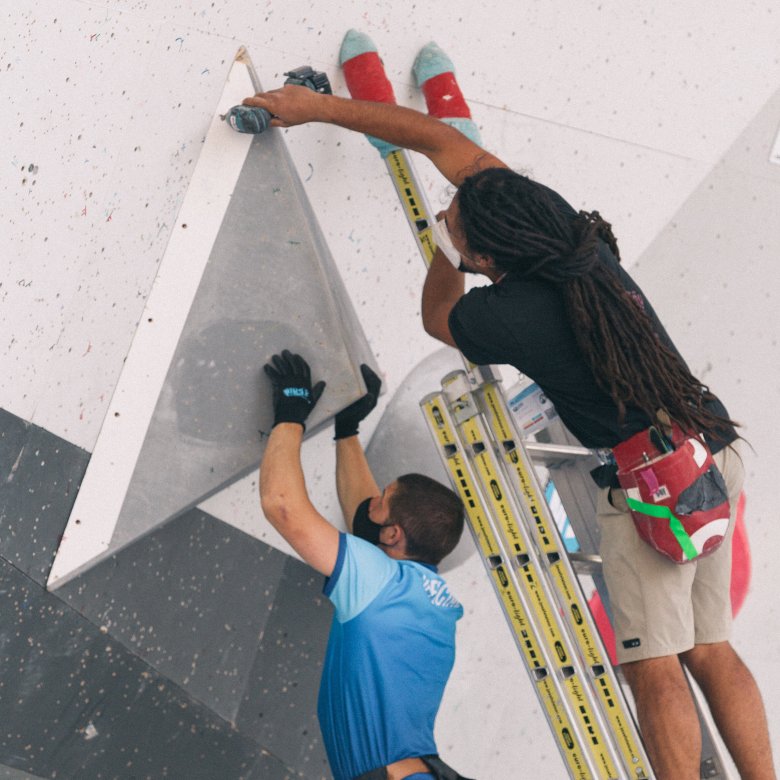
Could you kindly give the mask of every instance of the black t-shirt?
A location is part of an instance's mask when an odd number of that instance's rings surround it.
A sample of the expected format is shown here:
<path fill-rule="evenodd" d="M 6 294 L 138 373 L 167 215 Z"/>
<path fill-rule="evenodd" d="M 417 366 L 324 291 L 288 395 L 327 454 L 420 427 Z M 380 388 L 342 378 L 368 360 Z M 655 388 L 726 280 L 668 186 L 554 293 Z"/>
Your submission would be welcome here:
<path fill-rule="evenodd" d="M 610 448 L 652 424 L 647 415 L 636 407 L 627 407 L 623 424 L 619 424 L 617 407 L 609 395 L 599 387 L 592 372 L 578 346 L 571 327 L 560 288 L 550 282 L 519 278 L 509 273 L 499 283 L 472 289 L 457 302 L 449 316 L 450 331 L 461 352 L 475 364 L 509 364 L 534 380 L 552 402 L 564 423 L 585 447 Z M 649 302 L 635 282 L 625 271 L 605 243 L 601 242 L 599 253 L 602 261 L 610 265 L 624 286 L 645 310 L 660 340 L 672 349 L 676 349 Z M 712 451 L 716 452 L 736 437 L 736 432 L 730 426 L 717 440 L 708 440 Z M 719 400 L 707 404 L 712 412 L 727 417 L 727 412 Z M 553 191 L 547 190 L 560 209 L 574 210 Z"/>

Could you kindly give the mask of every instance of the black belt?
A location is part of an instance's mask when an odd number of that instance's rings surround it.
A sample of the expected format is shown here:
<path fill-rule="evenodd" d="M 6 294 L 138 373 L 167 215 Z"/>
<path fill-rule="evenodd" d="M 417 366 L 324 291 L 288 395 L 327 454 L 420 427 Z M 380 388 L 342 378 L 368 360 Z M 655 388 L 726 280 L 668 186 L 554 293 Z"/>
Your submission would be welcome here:
<path fill-rule="evenodd" d="M 430 755 L 428 756 L 420 756 L 419 758 L 431 772 L 436 780 L 470 780 L 462 776 L 440 759 L 438 755 Z M 380 767 L 362 774 L 353 780 L 387 780 L 388 776 L 386 767 Z"/>

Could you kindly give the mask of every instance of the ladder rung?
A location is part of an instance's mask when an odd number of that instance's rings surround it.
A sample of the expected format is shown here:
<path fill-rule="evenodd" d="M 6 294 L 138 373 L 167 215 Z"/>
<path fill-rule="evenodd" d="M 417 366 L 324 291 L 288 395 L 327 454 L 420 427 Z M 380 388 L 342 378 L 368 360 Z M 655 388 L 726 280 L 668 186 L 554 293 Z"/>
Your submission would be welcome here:
<path fill-rule="evenodd" d="M 589 575 L 601 573 L 602 568 L 602 560 L 600 555 L 591 554 L 585 553 L 573 552 L 569 554 L 569 558 L 577 574 L 584 574 Z"/>
<path fill-rule="evenodd" d="M 572 460 L 576 460 L 595 457 L 593 451 L 582 446 L 525 441 L 524 444 L 526 452 L 536 461 L 546 464 L 556 464 Z"/>

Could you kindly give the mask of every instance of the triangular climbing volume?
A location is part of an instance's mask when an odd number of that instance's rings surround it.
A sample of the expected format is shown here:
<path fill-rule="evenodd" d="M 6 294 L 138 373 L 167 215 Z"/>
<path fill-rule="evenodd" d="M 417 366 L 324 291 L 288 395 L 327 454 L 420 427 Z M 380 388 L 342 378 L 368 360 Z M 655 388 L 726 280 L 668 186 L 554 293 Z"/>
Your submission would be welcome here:
<path fill-rule="evenodd" d="M 262 364 L 285 347 L 303 353 L 317 375 L 327 378 L 327 391 L 314 412 L 310 432 L 364 392 L 358 365 L 374 361 L 280 132 L 272 128 L 258 136 L 236 134 L 219 116 L 261 87 L 243 48 L 231 69 L 170 240 L 116 388 L 47 583 L 51 589 L 257 468 L 271 424 L 270 388 L 261 371 Z"/>

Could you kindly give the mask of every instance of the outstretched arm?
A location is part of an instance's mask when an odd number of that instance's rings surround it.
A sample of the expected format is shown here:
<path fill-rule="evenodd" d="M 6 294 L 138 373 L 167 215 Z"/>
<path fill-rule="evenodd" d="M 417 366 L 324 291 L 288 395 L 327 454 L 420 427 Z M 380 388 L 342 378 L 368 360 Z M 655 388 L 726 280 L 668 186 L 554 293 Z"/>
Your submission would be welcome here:
<path fill-rule="evenodd" d="M 457 186 L 468 176 L 484 168 L 495 167 L 507 167 L 503 162 L 477 145 L 457 130 L 435 118 L 411 109 L 391 104 L 354 100 L 314 92 L 303 86 L 287 85 L 280 89 L 258 94 L 243 101 L 247 105 L 264 108 L 276 117 L 271 124 L 276 126 L 287 127 L 308 122 L 325 122 L 380 138 L 394 145 L 421 153 L 427 156 L 447 179 Z"/>
<path fill-rule="evenodd" d="M 330 576 L 334 569 L 338 555 L 339 535 L 335 527 L 319 514 L 309 499 L 300 460 L 300 450 L 303 434 L 302 426 L 295 423 L 280 423 L 273 428 L 260 468 L 260 493 L 262 509 L 267 519 L 303 559 L 307 563 L 322 574 Z"/>
<path fill-rule="evenodd" d="M 260 467 L 260 499 L 265 516 L 293 548 L 310 566 L 328 577 L 332 574 L 337 560 L 339 541 L 339 532 L 319 514 L 311 503 L 306 488 L 300 457 L 301 444 L 306 420 L 323 391 L 326 383 L 320 382 L 313 386 L 309 366 L 301 356 L 285 350 L 279 355 L 274 355 L 265 369 L 273 387 L 274 424 Z"/>
<path fill-rule="evenodd" d="M 464 293 L 465 285 L 464 275 L 455 268 L 438 248 L 430 265 L 423 285 L 421 311 L 423 326 L 428 335 L 452 347 L 457 347 L 449 328 L 449 316 L 453 307 Z"/>
<path fill-rule="evenodd" d="M 370 470 L 358 436 L 359 425 L 375 407 L 381 390 L 381 380 L 368 365 L 362 364 L 360 368 L 366 387 L 366 393 L 360 398 L 338 413 L 335 418 L 335 433 L 337 462 L 336 469 L 337 492 L 347 528 L 351 533 L 354 515 L 359 504 L 366 499 L 380 494 L 380 490 Z"/>
<path fill-rule="evenodd" d="M 381 492 L 368 465 L 362 446 L 357 435 L 346 438 L 338 439 L 336 443 L 336 482 L 339 501 L 348 530 L 352 533 L 352 522 L 358 505 L 367 498 L 378 496 Z"/>

